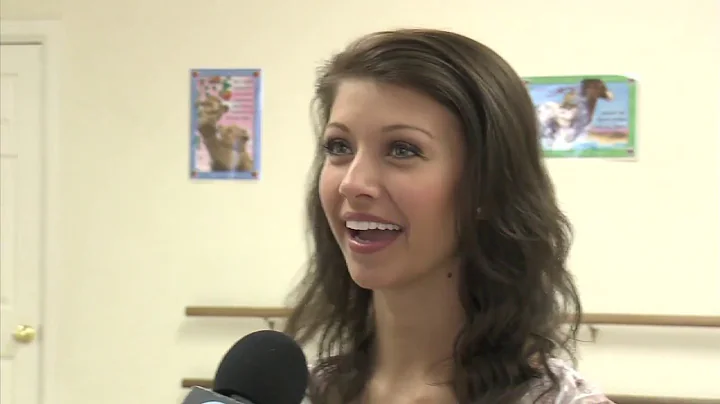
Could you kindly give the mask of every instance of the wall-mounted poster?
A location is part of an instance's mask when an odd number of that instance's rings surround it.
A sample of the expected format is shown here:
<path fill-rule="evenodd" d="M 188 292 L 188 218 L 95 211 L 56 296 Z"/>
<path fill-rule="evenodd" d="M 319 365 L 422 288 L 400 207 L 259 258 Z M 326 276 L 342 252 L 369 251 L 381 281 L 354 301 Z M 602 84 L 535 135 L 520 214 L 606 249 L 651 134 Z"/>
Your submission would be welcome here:
<path fill-rule="evenodd" d="M 260 130 L 261 126 L 260 111 L 261 71 L 256 69 L 193 69 L 191 73 L 191 118 L 190 141 L 190 174 L 193 179 L 257 179 L 259 175 L 260 161 Z"/>
<path fill-rule="evenodd" d="M 545 157 L 588 157 L 611 158 L 636 158 L 636 81 L 629 77 L 613 75 L 576 76 L 526 77 L 525 81 L 534 104 L 539 122 L 541 143 Z"/>

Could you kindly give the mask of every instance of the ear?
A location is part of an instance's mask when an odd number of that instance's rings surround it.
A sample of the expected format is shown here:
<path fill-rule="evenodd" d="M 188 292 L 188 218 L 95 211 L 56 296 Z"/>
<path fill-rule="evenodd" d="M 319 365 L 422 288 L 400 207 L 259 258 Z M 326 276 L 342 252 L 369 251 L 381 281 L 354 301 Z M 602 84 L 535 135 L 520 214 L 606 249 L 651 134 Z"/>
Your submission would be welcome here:
<path fill-rule="evenodd" d="M 224 104 L 223 103 L 221 108 L 223 112 L 223 113 L 227 113 L 229 110 L 229 109 L 228 105 Z"/>

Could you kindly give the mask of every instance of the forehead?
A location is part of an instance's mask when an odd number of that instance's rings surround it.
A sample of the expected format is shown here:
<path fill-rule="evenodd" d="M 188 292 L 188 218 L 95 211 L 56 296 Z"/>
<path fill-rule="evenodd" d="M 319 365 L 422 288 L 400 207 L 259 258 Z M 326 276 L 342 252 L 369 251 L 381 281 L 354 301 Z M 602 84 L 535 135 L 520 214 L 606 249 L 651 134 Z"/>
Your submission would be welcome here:
<path fill-rule="evenodd" d="M 446 131 L 457 126 L 456 119 L 446 108 L 430 97 L 415 90 L 391 84 L 381 83 L 371 80 L 352 79 L 343 81 L 339 84 L 330 114 L 330 121 L 340 122 L 352 127 L 356 126 L 404 124 L 422 127 L 432 132 Z"/>

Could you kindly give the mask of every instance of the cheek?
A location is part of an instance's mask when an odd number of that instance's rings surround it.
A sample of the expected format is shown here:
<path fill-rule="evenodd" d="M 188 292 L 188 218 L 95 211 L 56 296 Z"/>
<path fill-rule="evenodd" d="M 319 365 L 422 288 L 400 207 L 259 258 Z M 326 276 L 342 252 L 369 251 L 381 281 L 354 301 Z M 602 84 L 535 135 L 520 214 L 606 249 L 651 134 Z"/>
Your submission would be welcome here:
<path fill-rule="evenodd" d="M 408 217 L 413 233 L 413 238 L 431 239 L 436 240 L 440 237 L 446 239 L 452 234 L 445 234 L 454 230 L 454 194 L 453 189 L 450 184 L 444 183 L 440 183 L 436 185 L 413 189 L 408 191 L 404 196 L 403 210 Z"/>
<path fill-rule="evenodd" d="M 326 214 L 333 212 L 339 208 L 340 196 L 339 190 L 340 180 L 341 180 L 338 174 L 334 172 L 333 167 L 324 166 L 322 167 L 319 179 L 319 195 L 322 206 Z"/>
<path fill-rule="evenodd" d="M 438 175 L 434 173 L 429 173 L 410 179 L 403 179 L 402 184 L 396 184 L 395 190 L 398 191 L 393 199 L 399 200 L 401 198 L 406 209 L 419 212 L 432 213 L 438 214 L 450 210 L 447 206 L 451 206 L 455 196 L 453 181 L 451 175 Z"/>

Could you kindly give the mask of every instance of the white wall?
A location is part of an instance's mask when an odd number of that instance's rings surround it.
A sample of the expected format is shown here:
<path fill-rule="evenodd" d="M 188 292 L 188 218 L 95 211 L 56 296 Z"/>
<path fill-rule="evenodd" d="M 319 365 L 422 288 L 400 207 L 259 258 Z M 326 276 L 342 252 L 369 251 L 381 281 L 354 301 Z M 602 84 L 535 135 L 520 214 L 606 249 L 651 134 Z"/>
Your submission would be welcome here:
<path fill-rule="evenodd" d="M 181 394 L 180 378 L 211 376 L 219 357 L 238 336 L 263 325 L 260 321 L 186 320 L 183 306 L 215 304 L 280 305 L 304 260 L 302 200 L 312 145 L 308 109 L 316 64 L 356 36 L 374 30 L 403 26 L 448 28 L 465 33 L 494 47 L 524 75 L 602 73 L 631 74 L 639 78 L 639 163 L 557 160 L 549 163 L 563 203 L 578 229 L 572 261 L 588 311 L 675 314 L 720 314 L 720 163 L 719 156 L 720 110 L 719 3 L 715 0 L 632 2 L 609 0 L 602 3 L 572 0 L 359 1 L 176 1 L 2 0 L 2 19 L 61 18 L 66 29 L 62 78 L 61 198 L 57 202 L 61 226 L 56 236 L 63 254 L 51 269 L 60 272 L 58 311 L 63 313 L 57 329 L 49 330 L 61 347 L 48 367 L 54 380 L 51 404 L 83 402 L 82 397 L 102 395 L 104 404 L 125 404 L 143 396 L 142 402 L 175 402 Z M 265 71 L 263 179 L 256 183 L 193 183 L 187 179 L 188 70 L 193 67 L 262 67 Z M 603 327 L 597 344 L 583 347 L 581 370 L 614 393 L 720 397 L 720 333 L 713 331 Z"/>

